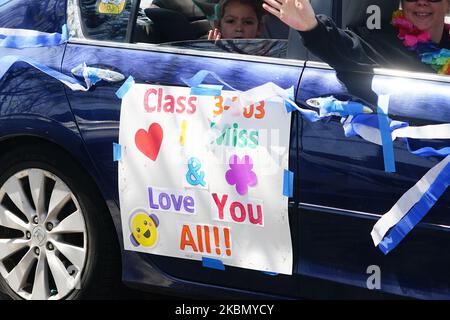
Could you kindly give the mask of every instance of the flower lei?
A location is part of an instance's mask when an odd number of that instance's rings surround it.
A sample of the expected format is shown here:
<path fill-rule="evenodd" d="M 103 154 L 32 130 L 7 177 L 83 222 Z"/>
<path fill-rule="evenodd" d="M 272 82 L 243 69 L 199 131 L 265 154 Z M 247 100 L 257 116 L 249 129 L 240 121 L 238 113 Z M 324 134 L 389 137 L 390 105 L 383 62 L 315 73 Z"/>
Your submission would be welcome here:
<path fill-rule="evenodd" d="M 435 43 L 431 39 L 431 35 L 427 32 L 419 30 L 408 20 L 405 17 L 402 10 L 398 10 L 393 13 L 392 22 L 393 26 L 399 29 L 398 37 L 409 50 L 414 51 L 418 54 L 422 62 L 431 66 L 437 73 L 445 75 L 450 75 L 450 50 L 446 49 L 442 49 Z M 450 31 L 450 25 L 446 24 L 445 29 Z"/>

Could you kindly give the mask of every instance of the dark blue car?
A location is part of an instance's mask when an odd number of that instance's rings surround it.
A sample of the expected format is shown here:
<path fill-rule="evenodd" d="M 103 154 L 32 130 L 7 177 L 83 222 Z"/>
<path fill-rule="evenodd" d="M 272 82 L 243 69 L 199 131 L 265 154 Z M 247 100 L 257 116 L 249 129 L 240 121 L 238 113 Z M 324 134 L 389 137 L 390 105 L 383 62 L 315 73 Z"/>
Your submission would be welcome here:
<path fill-rule="evenodd" d="M 0 291 L 15 299 L 68 299 L 108 297 L 120 280 L 132 287 L 161 294 L 206 298 L 270 298 L 345 299 L 405 297 L 432 299 L 450 299 L 450 193 L 445 192 L 427 215 L 393 251 L 386 255 L 373 245 L 370 233 L 376 221 L 394 205 L 400 197 L 442 159 L 435 157 L 419 157 L 411 153 L 401 141 L 394 141 L 396 173 L 387 173 L 384 166 L 383 148 L 358 137 L 346 137 L 338 116 L 311 123 L 299 113 L 293 113 L 290 140 L 289 168 L 294 174 L 294 194 L 289 200 L 289 216 L 293 253 L 293 275 L 277 275 L 227 266 L 225 271 L 202 267 L 201 262 L 134 252 L 124 250 L 118 188 L 118 164 L 113 159 L 113 144 L 118 142 L 121 101 L 115 94 L 130 75 L 138 83 L 185 87 L 183 80 L 205 69 L 215 73 L 234 88 L 247 90 L 271 81 L 284 89 L 294 85 L 296 102 L 305 108 L 316 109 L 306 102 L 312 98 L 331 96 L 344 100 L 360 101 L 374 110 L 369 85 L 363 86 L 366 80 L 390 95 L 389 118 L 418 126 L 450 122 L 450 78 L 439 75 L 380 69 L 369 75 L 346 75 L 362 81 L 355 87 L 303 47 L 299 34 L 271 17 L 266 17 L 264 35 L 259 39 L 210 42 L 203 39 L 210 27 L 206 5 L 202 10 L 189 0 L 157 0 L 158 8 L 149 6 L 149 1 L 131 0 L 117 1 L 125 5 L 118 14 L 101 14 L 96 0 L 0 0 L 0 41 L 7 38 L 7 30 L 22 29 L 53 35 L 52 45 L 1 45 L 0 50 L 0 69 L 6 70 L 0 78 Z M 369 5 L 380 5 L 383 20 L 391 15 L 390 1 L 311 0 L 316 11 L 331 16 L 342 27 L 364 23 Z M 82 82 L 83 76 L 76 67 L 83 64 L 112 76 L 96 83 L 87 91 L 75 91 L 29 63 L 27 59 Z M 410 148 L 426 146 L 446 147 L 446 140 L 418 140 Z M 16 57 L 17 61 L 5 69 L 6 57 Z"/>

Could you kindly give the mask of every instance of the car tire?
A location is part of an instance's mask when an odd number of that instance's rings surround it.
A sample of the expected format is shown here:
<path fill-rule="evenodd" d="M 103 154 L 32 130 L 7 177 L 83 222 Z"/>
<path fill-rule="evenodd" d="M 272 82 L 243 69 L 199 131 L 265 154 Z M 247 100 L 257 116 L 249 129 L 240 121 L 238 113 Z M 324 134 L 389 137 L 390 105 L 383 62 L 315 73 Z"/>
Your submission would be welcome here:
<path fill-rule="evenodd" d="M 90 176 L 66 153 L 54 147 L 44 145 L 31 144 L 19 146 L 0 155 L 0 290 L 13 299 L 101 299 L 113 297 L 120 280 L 120 253 L 117 237 L 111 217 L 101 195 Z"/>

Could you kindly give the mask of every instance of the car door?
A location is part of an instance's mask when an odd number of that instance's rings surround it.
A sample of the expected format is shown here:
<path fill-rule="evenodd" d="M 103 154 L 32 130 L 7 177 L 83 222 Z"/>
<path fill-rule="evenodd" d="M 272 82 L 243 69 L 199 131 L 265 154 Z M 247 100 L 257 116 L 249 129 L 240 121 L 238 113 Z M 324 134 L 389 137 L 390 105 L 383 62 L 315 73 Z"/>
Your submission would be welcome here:
<path fill-rule="evenodd" d="M 449 298 L 449 275 L 450 257 L 446 249 L 450 240 L 448 230 L 450 219 L 448 215 L 450 203 L 450 194 L 447 190 L 421 223 L 406 237 L 394 251 L 386 255 L 373 245 L 370 233 L 376 221 L 394 205 L 401 196 L 419 180 L 427 171 L 438 163 L 441 159 L 433 157 L 419 157 L 409 152 L 404 144 L 397 139 L 394 143 L 396 173 L 385 173 L 382 148 L 358 137 L 346 138 L 339 117 L 334 117 L 328 122 L 310 123 L 302 118 L 300 147 L 299 238 L 300 261 L 298 273 L 350 286 L 342 291 L 352 296 L 352 292 L 369 293 L 367 282 L 375 267 L 380 271 L 381 283 L 379 291 L 407 296 L 423 298 Z M 353 75 L 353 80 L 358 82 L 358 90 L 351 84 L 338 80 L 344 78 L 322 62 L 308 62 L 300 83 L 300 100 L 304 101 L 317 96 L 343 96 L 347 98 L 373 100 L 374 94 L 371 89 L 390 96 L 389 117 L 394 120 L 407 121 L 412 127 L 450 122 L 450 78 L 443 76 L 385 70 L 378 70 L 373 74 Z M 412 149 L 428 146 L 439 148 L 445 147 L 447 142 L 443 140 L 410 140 Z M 362 291 L 355 291 L 357 287 L 367 289 Z M 345 77 L 351 79 L 352 75 Z"/>
<path fill-rule="evenodd" d="M 132 20 L 135 1 L 129 1 L 121 18 L 102 16 L 98 15 L 91 1 L 80 1 L 80 16 L 74 15 L 74 19 L 79 19 L 81 27 L 67 45 L 62 69 L 64 73 L 70 74 L 72 69 L 85 62 L 87 66 L 115 71 L 127 78 L 132 75 L 137 83 L 143 83 L 176 86 L 185 86 L 180 78 L 189 78 L 204 69 L 214 72 L 233 87 L 246 90 L 270 81 L 284 88 L 297 85 L 304 65 L 303 61 L 287 62 L 283 59 L 279 59 L 214 52 L 189 50 L 146 43 L 127 43 L 127 29 L 135 24 L 127 22 Z M 124 81 L 110 83 L 101 81 L 86 92 L 74 92 L 67 90 L 67 95 L 82 136 L 101 178 L 101 188 L 111 208 L 113 203 L 118 206 L 118 182 L 117 163 L 113 161 L 113 143 L 118 141 L 121 100 L 114 95 Z M 151 265 L 176 278 L 200 283 L 271 294 L 293 296 L 298 296 L 298 282 L 295 272 L 293 276 L 275 276 L 253 271 L 230 267 L 224 272 L 203 268 L 199 262 L 131 252 L 124 252 L 124 279 L 130 281 L 158 285 L 170 286 L 170 283 L 159 283 L 154 276 L 145 272 Z M 296 168 L 295 159 L 297 152 L 297 119 L 294 115 L 292 123 L 291 155 L 290 168 L 295 173 Z M 290 221 L 294 252 L 294 265 L 297 265 L 297 225 L 295 212 L 290 210 Z M 115 209 L 116 219 L 120 227 L 120 217 Z M 290 206 L 294 209 L 292 197 Z M 126 261 L 134 261 L 132 265 Z"/>

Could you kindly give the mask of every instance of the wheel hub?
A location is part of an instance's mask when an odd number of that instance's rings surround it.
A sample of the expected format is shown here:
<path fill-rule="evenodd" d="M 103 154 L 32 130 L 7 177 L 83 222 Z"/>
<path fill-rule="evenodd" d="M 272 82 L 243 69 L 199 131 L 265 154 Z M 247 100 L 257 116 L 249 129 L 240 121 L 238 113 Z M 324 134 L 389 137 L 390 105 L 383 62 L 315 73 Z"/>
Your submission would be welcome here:
<path fill-rule="evenodd" d="M 45 245 L 47 238 L 47 233 L 45 229 L 41 226 L 37 226 L 33 229 L 32 234 L 32 244 L 36 246 L 41 246 Z"/>

